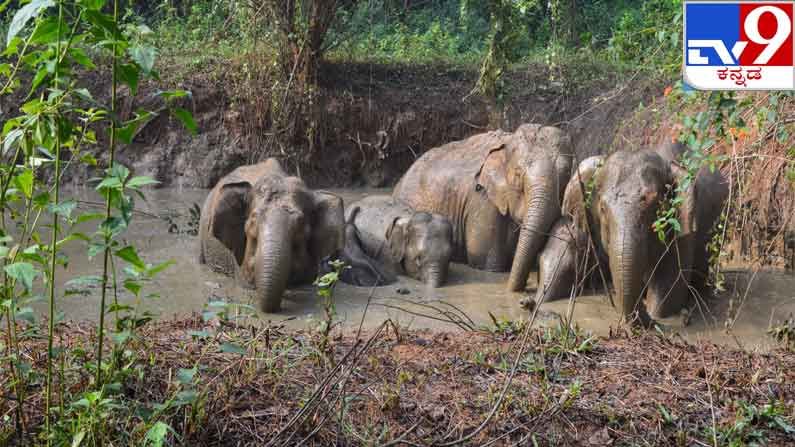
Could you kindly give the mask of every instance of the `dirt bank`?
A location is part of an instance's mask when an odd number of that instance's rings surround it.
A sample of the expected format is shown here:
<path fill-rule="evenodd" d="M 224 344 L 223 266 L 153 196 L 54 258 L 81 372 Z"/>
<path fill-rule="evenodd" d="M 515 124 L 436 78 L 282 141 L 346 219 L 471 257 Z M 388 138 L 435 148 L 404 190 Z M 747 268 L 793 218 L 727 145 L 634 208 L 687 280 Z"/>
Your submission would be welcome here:
<path fill-rule="evenodd" d="M 118 158 L 140 173 L 152 176 L 166 186 L 210 187 L 222 176 L 237 166 L 271 156 L 280 157 L 290 171 L 299 174 L 314 186 L 387 186 L 394 183 L 418 156 L 430 148 L 486 130 L 488 125 L 488 112 L 485 102 L 468 95 L 477 77 L 477 71 L 445 66 L 414 66 L 328 63 L 322 71 L 318 101 L 322 110 L 315 152 L 307 151 L 307 141 L 301 137 L 284 138 L 296 129 L 275 127 L 274 121 L 292 123 L 280 115 L 278 89 L 266 72 L 251 74 L 243 62 L 219 61 L 217 65 L 184 74 L 179 82 L 166 80 L 146 83 L 135 98 L 123 96 L 123 117 L 141 108 L 156 108 L 155 92 L 167 88 L 184 88 L 194 94 L 181 105 L 191 110 L 199 126 L 199 133 L 193 137 L 184 131 L 175 119 L 163 114 L 142 129 L 131 144 L 120 149 Z M 531 121 L 562 126 L 572 133 L 579 155 L 586 156 L 605 151 L 612 145 L 618 126 L 652 93 L 644 83 L 615 87 L 616 80 L 607 76 L 584 85 L 552 81 L 547 66 L 533 65 L 510 72 L 508 82 L 511 89 L 505 109 L 503 128 L 511 130 L 522 123 Z M 79 182 L 91 176 L 91 172 L 75 170 L 71 179 Z M 98 81 L 95 86 L 99 96 L 106 88 Z"/>
<path fill-rule="evenodd" d="M 128 383 L 115 398 L 122 408 L 138 408 L 138 413 L 115 412 L 105 433 L 106 441 L 114 438 L 117 429 L 131 432 L 147 409 L 188 389 L 197 396 L 193 403 L 164 412 L 160 417 L 181 434 L 182 445 L 264 445 L 266 441 L 293 446 L 303 439 L 307 445 L 437 445 L 464 439 L 460 445 L 571 445 L 742 445 L 758 442 L 768 445 L 789 445 L 795 441 L 795 356 L 781 351 L 768 354 L 746 353 L 712 345 L 692 345 L 650 334 L 636 336 L 620 333 L 604 339 L 586 339 L 581 335 L 531 331 L 524 346 L 524 331 L 515 325 L 504 325 L 498 333 L 450 333 L 411 331 L 387 325 L 357 338 L 352 333 L 332 340 L 333 363 L 323 359 L 316 336 L 311 333 L 237 326 L 230 322 L 203 323 L 198 316 L 188 320 L 165 322 L 150 327 L 129 347 L 138 359 Z M 92 343 L 93 329 L 70 324 L 59 327 L 60 338 L 71 348 Z M 32 389 L 26 400 L 29 422 L 40 420 L 43 388 Z M 91 375 L 67 368 L 68 393 L 80 393 Z M 43 368 L 46 349 L 30 345 L 26 350 L 31 362 Z M 178 369 L 199 366 L 194 380 L 179 384 Z M 0 401 L 0 415 L 10 414 L 11 400 Z M 482 422 L 499 401 L 498 411 L 481 427 Z M 520 350 L 519 362 L 514 376 L 510 371 Z"/>

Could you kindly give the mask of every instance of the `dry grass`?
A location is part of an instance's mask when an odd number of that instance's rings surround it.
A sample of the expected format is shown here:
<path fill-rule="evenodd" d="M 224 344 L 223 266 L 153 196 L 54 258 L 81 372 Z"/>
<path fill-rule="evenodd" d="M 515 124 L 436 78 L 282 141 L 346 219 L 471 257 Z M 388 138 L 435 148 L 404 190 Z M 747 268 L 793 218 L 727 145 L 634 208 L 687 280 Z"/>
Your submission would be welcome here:
<path fill-rule="evenodd" d="M 135 345 L 138 373 L 131 377 L 118 399 L 129 406 L 166 401 L 178 388 L 175 378 L 179 369 L 200 365 L 195 388 L 201 395 L 195 404 L 162 415 L 182 436 L 183 445 L 444 445 L 471 434 L 492 409 L 511 371 L 522 329 L 496 334 L 466 332 L 446 333 L 419 331 L 402 332 L 388 323 L 357 338 L 352 333 L 333 340 L 334 360 L 326 359 L 317 349 L 317 339 L 310 333 L 240 326 L 228 323 L 213 327 L 196 318 L 158 323 L 147 328 Z M 532 438 L 540 445 L 715 445 L 727 445 L 732 439 L 749 440 L 757 430 L 769 445 L 790 445 L 795 437 L 763 417 L 753 417 L 737 431 L 740 401 L 757 408 L 777 402 L 780 420 L 792 424 L 795 404 L 795 356 L 782 351 L 765 354 L 743 352 L 712 345 L 690 345 L 652 334 L 635 335 L 623 334 L 589 342 L 580 334 L 567 340 L 560 331 L 530 331 L 529 344 L 494 418 L 462 445 L 532 445 Z M 94 330 L 70 322 L 58 329 L 68 348 L 90 345 Z M 33 387 L 25 404 L 28 427 L 40 426 L 43 389 Z M 109 436 L 135 434 L 136 416 L 110 423 Z M 27 344 L 25 354 L 38 367 L 46 362 L 44 344 Z M 77 394 L 87 385 L 90 374 L 67 373 L 70 392 Z M 221 353 L 218 346 L 229 342 L 244 346 L 246 354 Z M 0 401 L 0 416 L 13 414 L 14 402 Z M 206 330 L 215 335 L 200 341 L 188 332 Z M 32 438 L 12 440 L 12 444 L 27 444 Z"/>

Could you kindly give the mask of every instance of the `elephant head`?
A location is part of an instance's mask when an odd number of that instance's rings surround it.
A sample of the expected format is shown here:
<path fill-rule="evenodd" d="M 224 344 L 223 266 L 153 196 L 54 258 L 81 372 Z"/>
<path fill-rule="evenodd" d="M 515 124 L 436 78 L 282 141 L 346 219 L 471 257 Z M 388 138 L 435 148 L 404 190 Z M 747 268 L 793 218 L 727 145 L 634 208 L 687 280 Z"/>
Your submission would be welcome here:
<path fill-rule="evenodd" d="M 408 276 L 421 280 L 431 287 L 436 288 L 444 284 L 447 280 L 449 265 L 453 250 L 452 243 L 452 226 L 447 218 L 439 215 L 425 212 L 416 212 L 409 217 L 402 216 L 395 218 L 386 235 L 392 259 L 396 260 L 402 267 Z"/>
<path fill-rule="evenodd" d="M 273 312 L 280 310 L 282 296 L 288 284 L 311 281 L 315 277 L 320 259 L 343 247 L 344 231 L 343 205 L 341 198 L 329 193 L 309 190 L 299 178 L 287 176 L 277 161 L 270 159 L 260 164 L 239 168 L 221 181 L 214 189 L 206 206 L 208 234 L 218 240 L 232 252 L 239 266 L 240 276 L 248 283 L 255 286 L 262 311 Z"/>
<path fill-rule="evenodd" d="M 641 323 L 647 324 L 649 320 L 645 307 L 641 305 L 641 297 L 645 290 L 645 282 L 650 278 L 656 261 L 661 254 L 660 245 L 652 229 L 662 203 L 675 186 L 675 178 L 669 164 L 656 153 L 649 151 L 619 151 L 608 157 L 602 167 L 596 171 L 594 191 L 591 200 L 591 210 L 602 250 L 607 253 L 611 273 L 616 291 L 617 304 L 624 317 L 631 319 L 636 311 Z"/>
<path fill-rule="evenodd" d="M 550 228 L 560 215 L 560 205 L 565 185 L 570 175 L 571 163 L 571 145 L 569 137 L 562 131 L 554 127 L 526 124 L 518 128 L 510 138 L 501 139 L 502 144 L 490 150 L 475 178 L 475 189 L 485 194 L 502 215 L 510 218 L 520 229 L 515 253 L 508 284 L 509 291 L 517 291 L 524 289 L 530 269 L 545 241 Z"/>

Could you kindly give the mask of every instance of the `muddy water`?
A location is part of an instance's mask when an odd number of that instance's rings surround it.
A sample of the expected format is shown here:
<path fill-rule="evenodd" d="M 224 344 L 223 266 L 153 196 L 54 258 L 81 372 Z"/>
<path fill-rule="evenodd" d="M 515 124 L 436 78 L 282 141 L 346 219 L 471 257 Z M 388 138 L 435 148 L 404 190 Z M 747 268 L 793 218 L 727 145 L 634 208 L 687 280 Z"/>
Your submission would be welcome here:
<path fill-rule="evenodd" d="M 482 272 L 456 263 L 451 269 L 448 286 L 438 289 L 426 289 L 423 284 L 408 278 L 401 278 L 399 283 L 379 288 L 361 288 L 340 284 L 336 292 L 336 306 L 339 318 L 348 327 L 358 326 L 367 307 L 364 327 L 374 327 L 389 318 L 404 327 L 454 329 L 456 325 L 447 321 L 452 314 L 460 315 L 460 320 L 476 325 L 492 323 L 490 314 L 502 319 L 528 318 L 528 313 L 517 304 L 523 295 L 506 291 L 507 274 Z M 169 188 L 149 191 L 146 202 L 138 202 L 137 209 L 148 214 L 135 215 L 135 224 L 125 235 L 126 241 L 135 245 L 147 262 L 153 263 L 171 260 L 175 263 L 146 286 L 144 294 L 156 293 L 160 296 L 136 301 L 122 290 L 117 293 L 119 301 L 153 312 L 164 318 L 201 312 L 209 301 L 218 300 L 254 304 L 253 292 L 237 285 L 233 279 L 213 272 L 196 262 L 197 238 L 186 234 L 168 233 L 169 223 L 152 215 L 182 214 L 176 221 L 184 230 L 189 207 L 203 202 L 208 190 Z M 696 309 L 689 318 L 679 316 L 661 321 L 668 332 L 675 332 L 692 341 L 703 339 L 750 349 L 769 349 L 774 343 L 766 334 L 768 326 L 795 313 L 795 276 L 774 272 L 752 273 L 740 270 L 727 273 L 727 292 Z M 99 274 L 102 258 L 88 259 L 84 247 L 74 244 L 66 249 L 71 260 L 67 269 L 59 272 L 60 307 L 69 319 L 96 320 L 100 293 L 96 288 L 79 295 L 64 296 L 65 280 L 79 276 Z M 289 290 L 283 302 L 283 311 L 277 314 L 263 314 L 262 318 L 294 327 L 304 327 L 321 318 L 322 311 L 311 285 Z M 593 294 L 578 298 L 573 313 L 575 321 L 585 329 L 604 336 L 617 324 L 618 316 L 604 295 Z M 542 324 L 555 324 L 558 315 L 567 315 L 569 301 L 564 300 L 543 304 L 539 318 Z M 335 190 L 348 204 L 369 194 L 388 192 L 380 190 Z M 99 201 L 92 190 L 75 189 L 69 195 L 84 201 Z M 725 327 L 731 302 L 737 316 L 728 333 Z M 534 286 L 535 275 L 531 274 L 530 286 Z M 81 203 L 81 208 L 93 206 Z M 108 300 L 114 299 L 111 291 Z"/>

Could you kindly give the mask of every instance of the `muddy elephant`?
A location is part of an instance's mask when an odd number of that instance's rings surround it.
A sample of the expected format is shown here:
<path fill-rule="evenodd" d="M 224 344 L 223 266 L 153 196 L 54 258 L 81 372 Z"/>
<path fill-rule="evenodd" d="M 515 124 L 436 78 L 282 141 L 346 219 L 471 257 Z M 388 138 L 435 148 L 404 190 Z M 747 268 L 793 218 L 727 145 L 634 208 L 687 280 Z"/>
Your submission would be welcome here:
<path fill-rule="evenodd" d="M 517 291 L 525 288 L 529 271 L 546 239 L 547 232 L 560 215 L 560 201 L 570 174 L 572 152 L 570 138 L 558 128 L 525 123 L 512 133 L 498 130 L 477 135 L 430 150 L 416 161 L 395 187 L 393 196 L 419 211 L 438 213 L 448 218 L 453 226 L 453 260 L 466 263 L 476 268 L 492 271 L 510 270 L 508 290 Z"/>
<path fill-rule="evenodd" d="M 357 231 L 357 239 L 363 252 L 373 258 L 390 271 L 406 275 L 423 282 L 434 288 L 442 286 L 447 280 L 450 260 L 452 255 L 452 226 L 447 218 L 438 214 L 416 211 L 404 203 L 390 196 L 377 195 L 365 198 L 350 205 L 347 211 L 347 220 L 353 223 Z"/>
<path fill-rule="evenodd" d="M 692 179 L 687 180 L 691 185 L 679 212 L 680 218 L 685 224 L 659 265 L 648 286 L 647 299 L 647 307 L 652 316 L 662 318 L 675 314 L 688 304 L 691 295 L 705 291 L 709 270 L 709 258 L 708 245 L 713 234 L 713 229 L 722 212 L 729 193 L 728 182 L 717 167 L 707 165 L 701 167 Z M 684 160 L 688 155 L 688 149 L 686 145 L 677 142 L 660 145 L 654 149 L 661 157 L 670 163 L 674 171 L 680 178 L 688 175 L 683 169 Z"/>
<path fill-rule="evenodd" d="M 594 157 L 583 161 L 567 186 L 563 203 L 563 220 L 555 228 L 565 226 L 564 243 L 549 241 L 542 252 L 536 300 L 568 297 L 573 286 L 569 279 L 579 267 L 583 273 L 594 272 L 594 264 L 578 265 L 572 260 L 586 258 L 607 268 L 606 277 L 612 277 L 618 306 L 623 316 L 647 324 L 651 316 L 664 317 L 678 312 L 686 303 L 693 286 L 691 279 L 696 273 L 705 277 L 707 272 L 707 256 L 706 245 L 710 231 L 725 201 L 725 185 L 719 172 L 700 170 L 693 182 L 677 161 L 665 154 L 673 148 L 666 145 L 657 148 L 637 151 L 619 151 L 606 158 Z M 652 227 L 662 209 L 678 192 L 682 199 L 677 208 L 677 220 L 682 229 L 664 243 L 659 240 Z M 595 253 L 588 251 L 588 225 L 593 233 Z M 553 271 L 547 260 L 561 259 Z M 646 306 L 642 306 L 644 294 L 647 299 Z"/>
<path fill-rule="evenodd" d="M 337 195 L 308 189 L 301 179 L 287 175 L 277 160 L 269 159 L 261 163 L 239 167 L 219 181 L 209 194 L 202 209 L 199 228 L 200 244 L 199 261 L 220 272 L 237 275 L 247 285 L 255 287 L 261 309 L 267 312 L 274 312 L 280 309 L 283 294 L 288 285 L 310 282 L 315 278 L 319 261 L 344 245 L 344 218 L 342 201 Z"/>
<path fill-rule="evenodd" d="M 353 222 L 357 213 L 349 213 L 345 225 L 345 244 L 343 248 L 322 259 L 319 268 L 319 274 L 325 274 L 333 271 L 332 261 L 340 261 L 345 265 L 340 274 L 340 280 L 345 283 L 358 286 L 381 286 L 394 283 L 397 279 L 396 275 L 393 270 L 385 266 L 366 252 L 359 231 Z"/>

